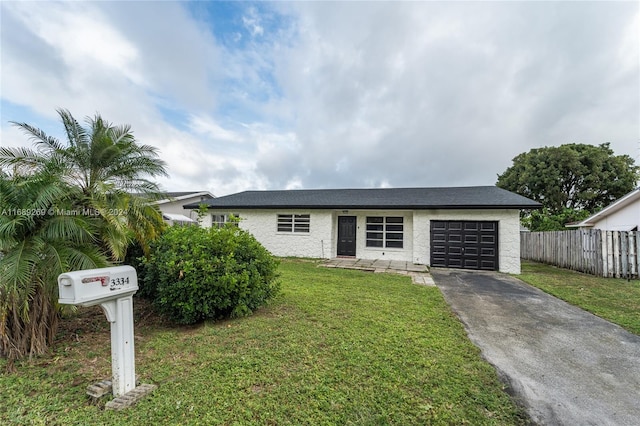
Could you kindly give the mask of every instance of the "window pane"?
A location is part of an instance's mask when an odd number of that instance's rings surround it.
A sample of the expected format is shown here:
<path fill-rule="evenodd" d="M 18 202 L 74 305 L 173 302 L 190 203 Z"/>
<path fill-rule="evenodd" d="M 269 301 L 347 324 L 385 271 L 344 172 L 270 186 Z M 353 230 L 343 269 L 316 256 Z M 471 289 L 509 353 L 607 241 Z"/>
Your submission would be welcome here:
<path fill-rule="evenodd" d="M 384 222 L 384 218 L 382 217 L 367 217 L 366 220 L 367 224 L 372 223 L 382 223 Z"/>
<path fill-rule="evenodd" d="M 366 242 L 366 246 L 369 247 L 383 247 L 383 242 L 380 240 L 367 240 Z"/>
<path fill-rule="evenodd" d="M 366 228 L 367 231 L 383 231 L 384 225 L 367 225 Z"/>
<path fill-rule="evenodd" d="M 386 217 L 386 222 L 389 223 L 403 223 L 403 217 Z"/>
<path fill-rule="evenodd" d="M 386 242 L 386 247 L 389 248 L 403 248 L 403 242 L 401 241 L 390 240 Z"/>
<path fill-rule="evenodd" d="M 277 231 L 280 232 L 292 232 L 293 228 L 293 219 L 292 215 L 278 215 L 277 222 Z"/>
<path fill-rule="evenodd" d="M 403 225 L 386 225 L 386 231 L 403 231 Z"/>
<path fill-rule="evenodd" d="M 308 223 L 304 224 L 296 223 L 294 228 L 294 232 L 304 232 L 308 233 L 310 229 L 310 225 Z"/>
<path fill-rule="evenodd" d="M 387 232 L 386 237 L 388 240 L 402 240 L 403 238 L 403 234 L 401 233 L 388 233 Z"/>
<path fill-rule="evenodd" d="M 383 238 L 383 233 L 381 232 L 367 232 L 366 234 L 366 238 L 369 239 L 377 239 L 382 240 Z"/>
<path fill-rule="evenodd" d="M 310 215 L 308 214 L 299 214 L 301 215 L 296 215 L 293 217 L 294 225 L 294 232 L 298 232 L 307 233 L 310 231 Z"/>

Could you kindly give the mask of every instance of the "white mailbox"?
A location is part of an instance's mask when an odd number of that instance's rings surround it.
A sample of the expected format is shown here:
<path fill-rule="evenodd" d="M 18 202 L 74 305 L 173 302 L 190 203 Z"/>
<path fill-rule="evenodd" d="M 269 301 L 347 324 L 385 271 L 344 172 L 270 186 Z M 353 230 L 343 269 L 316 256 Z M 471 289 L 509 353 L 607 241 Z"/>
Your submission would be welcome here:
<path fill-rule="evenodd" d="M 76 271 L 60 274 L 58 278 L 59 294 L 59 303 L 89 306 L 100 304 L 111 326 L 112 382 L 113 394 L 117 397 L 125 394 L 135 388 L 135 366 L 133 320 L 133 300 L 132 296 L 138 289 L 137 275 L 135 270 L 131 265 Z"/>
<path fill-rule="evenodd" d="M 99 304 L 107 300 L 128 296 L 134 294 L 138 289 L 137 275 L 135 269 L 130 266 L 113 267 L 69 272 L 61 274 L 58 278 L 59 290 L 59 303 L 64 304 L 71 304 L 85 306 L 91 306 Z"/>

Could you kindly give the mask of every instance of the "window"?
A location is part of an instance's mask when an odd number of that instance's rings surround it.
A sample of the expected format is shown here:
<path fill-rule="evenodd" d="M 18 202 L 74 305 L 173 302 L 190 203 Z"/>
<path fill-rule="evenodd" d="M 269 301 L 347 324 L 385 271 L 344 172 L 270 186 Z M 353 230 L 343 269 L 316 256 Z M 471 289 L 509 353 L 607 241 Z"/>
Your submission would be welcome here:
<path fill-rule="evenodd" d="M 212 214 L 212 227 L 215 227 L 219 228 L 223 227 L 226 221 L 226 219 L 225 215 L 221 214 Z"/>
<path fill-rule="evenodd" d="M 237 222 L 240 218 L 238 214 L 212 214 L 212 227 L 222 228 L 225 224 L 231 222 L 232 217 L 236 222 L 235 222 L 237 225 Z"/>
<path fill-rule="evenodd" d="M 391 248 L 403 248 L 403 217 L 366 217 L 366 247 Z"/>
<path fill-rule="evenodd" d="M 310 233 L 310 214 L 279 214 L 277 221 L 277 231 L 280 232 L 305 233 Z"/>

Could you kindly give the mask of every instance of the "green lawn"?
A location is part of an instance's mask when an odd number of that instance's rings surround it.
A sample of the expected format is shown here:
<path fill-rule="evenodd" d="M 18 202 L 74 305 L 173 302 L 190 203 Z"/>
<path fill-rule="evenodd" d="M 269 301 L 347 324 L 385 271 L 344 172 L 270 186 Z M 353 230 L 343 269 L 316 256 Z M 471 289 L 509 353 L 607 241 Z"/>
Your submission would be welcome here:
<path fill-rule="evenodd" d="M 146 310 L 142 301 L 136 300 L 136 332 L 137 372 L 142 382 L 158 384 L 158 389 L 134 407 L 121 412 L 105 411 L 103 401 L 93 406 L 84 392 L 88 384 L 110 376 L 109 327 L 99 309 L 83 309 L 76 318 L 64 321 L 56 346 L 49 355 L 18 365 L 18 374 L 0 376 L 0 424 L 138 424 L 313 425 L 506 424 L 528 424 L 527 416 L 510 399 L 492 367 L 480 358 L 479 350 L 470 343 L 461 324 L 451 312 L 437 288 L 414 285 L 407 276 L 321 268 L 312 262 L 284 260 L 280 268 L 283 291 L 277 300 L 251 317 L 179 328 L 164 324 Z"/>
<path fill-rule="evenodd" d="M 628 281 L 624 279 L 602 278 L 552 266 L 530 262 L 522 262 L 522 274 L 518 278 L 572 304 L 619 325 L 632 333 L 640 334 L 640 281 L 636 280 Z"/>

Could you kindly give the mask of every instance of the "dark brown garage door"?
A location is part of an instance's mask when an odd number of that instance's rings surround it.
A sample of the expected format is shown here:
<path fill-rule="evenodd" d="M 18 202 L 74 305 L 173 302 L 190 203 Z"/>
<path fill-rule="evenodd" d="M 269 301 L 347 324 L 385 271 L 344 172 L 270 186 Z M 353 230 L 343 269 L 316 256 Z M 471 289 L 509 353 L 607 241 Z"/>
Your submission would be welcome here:
<path fill-rule="evenodd" d="M 431 266 L 471 269 L 498 270 L 498 223 L 493 221 L 431 221 Z"/>

